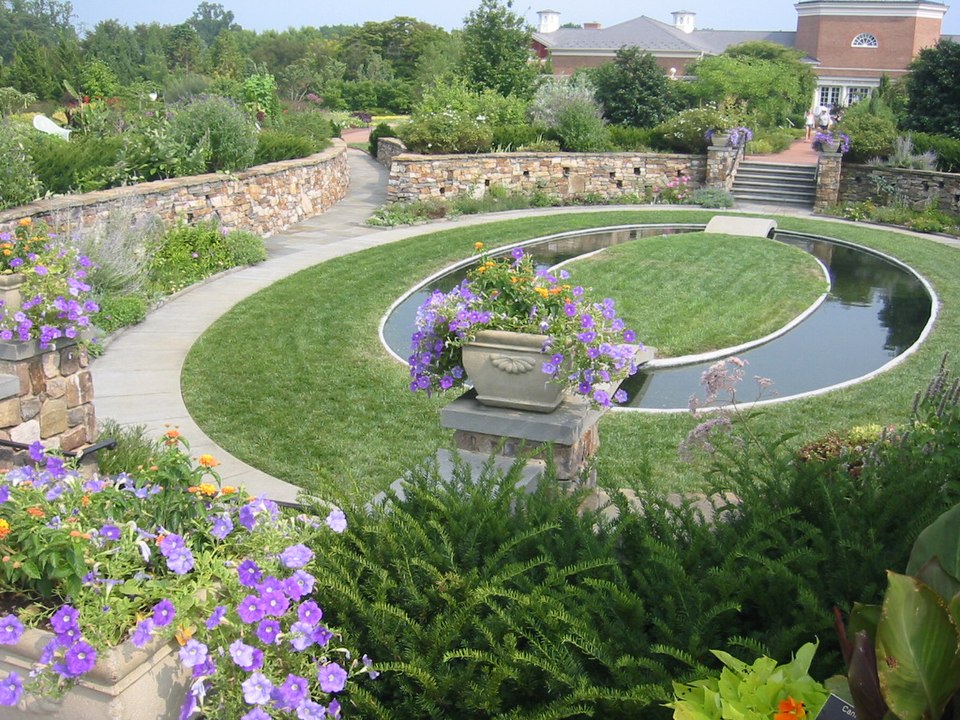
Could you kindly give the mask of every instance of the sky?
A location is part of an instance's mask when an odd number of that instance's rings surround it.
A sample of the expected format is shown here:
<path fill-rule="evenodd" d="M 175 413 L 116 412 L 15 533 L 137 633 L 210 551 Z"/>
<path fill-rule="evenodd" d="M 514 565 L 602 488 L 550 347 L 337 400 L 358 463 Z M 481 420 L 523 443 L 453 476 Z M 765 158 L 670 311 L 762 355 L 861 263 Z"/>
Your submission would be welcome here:
<path fill-rule="evenodd" d="M 627 0 L 606 0 L 601 3 L 578 0 L 546 0 L 540 4 L 530 5 L 528 0 L 514 0 L 513 9 L 535 27 L 538 20 L 537 11 L 547 9 L 559 12 L 561 23 L 599 22 L 605 27 L 643 15 L 668 23 L 672 22 L 671 10 L 695 11 L 697 28 L 756 30 L 796 30 L 796 13 L 791 0 L 769 0 L 763 3 L 752 0 L 680 0 L 672 6 L 662 2 Z M 245 29 L 260 31 L 271 29 L 282 30 L 292 27 L 334 25 L 358 25 L 368 21 L 385 21 L 397 16 L 407 16 L 451 30 L 462 26 L 464 18 L 481 3 L 477 0 L 410 0 L 400 3 L 383 0 L 350 1 L 339 0 L 221 0 L 219 4 L 234 14 L 235 21 Z M 164 0 L 156 4 L 139 0 L 71 0 L 77 25 L 82 29 L 92 29 L 100 20 L 115 19 L 126 25 L 155 22 L 165 25 L 182 23 L 193 14 L 200 0 Z M 942 31 L 947 34 L 960 34 L 960 7 L 946 13 Z"/>

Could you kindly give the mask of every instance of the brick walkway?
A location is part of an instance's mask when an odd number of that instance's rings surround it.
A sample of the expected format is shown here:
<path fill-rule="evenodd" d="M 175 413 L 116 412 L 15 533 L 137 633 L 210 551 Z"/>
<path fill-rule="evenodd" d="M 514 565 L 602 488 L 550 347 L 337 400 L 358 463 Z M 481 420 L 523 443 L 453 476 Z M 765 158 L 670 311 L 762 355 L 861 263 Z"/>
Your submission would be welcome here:
<path fill-rule="evenodd" d="M 781 153 L 765 155 L 747 155 L 744 159 L 751 161 L 773 163 L 816 165 L 818 161 L 818 154 L 812 147 L 812 143 L 807 143 L 802 140 L 798 140 L 793 142 L 789 148 Z"/>

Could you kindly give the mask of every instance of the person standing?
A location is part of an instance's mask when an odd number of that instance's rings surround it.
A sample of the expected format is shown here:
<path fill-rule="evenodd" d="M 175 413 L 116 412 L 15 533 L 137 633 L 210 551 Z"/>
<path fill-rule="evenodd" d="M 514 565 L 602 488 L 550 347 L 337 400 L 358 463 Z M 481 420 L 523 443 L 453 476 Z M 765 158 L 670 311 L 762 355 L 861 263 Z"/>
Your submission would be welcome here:
<path fill-rule="evenodd" d="M 816 119 L 812 109 L 807 109 L 804 122 L 805 132 L 804 142 L 810 142 L 812 138 Z"/>

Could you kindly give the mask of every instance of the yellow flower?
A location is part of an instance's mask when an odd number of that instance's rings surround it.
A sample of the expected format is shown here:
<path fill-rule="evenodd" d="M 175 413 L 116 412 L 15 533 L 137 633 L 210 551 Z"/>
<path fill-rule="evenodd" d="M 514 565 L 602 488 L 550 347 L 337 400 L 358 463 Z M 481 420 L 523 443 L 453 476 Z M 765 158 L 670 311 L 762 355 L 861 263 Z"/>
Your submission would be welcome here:
<path fill-rule="evenodd" d="M 31 225 L 32 223 L 32 219 L 28 217 L 26 217 L 19 220 L 18 223 L 21 227 L 26 227 Z"/>
<path fill-rule="evenodd" d="M 201 466 L 211 468 L 215 467 L 220 464 L 212 455 L 208 454 L 203 454 L 198 457 L 198 462 Z"/>
<path fill-rule="evenodd" d="M 237 488 L 233 486 L 223 486 L 221 489 L 221 495 L 228 495 L 233 494 L 237 492 Z"/>
<path fill-rule="evenodd" d="M 479 274 L 483 274 L 486 270 L 487 269 L 485 266 L 481 266 L 477 268 L 476 271 Z"/>
<path fill-rule="evenodd" d="M 215 485 L 211 483 L 201 483 L 198 487 L 198 491 L 203 494 L 207 496 L 213 496 L 217 494 L 217 489 Z"/>
<path fill-rule="evenodd" d="M 544 298 L 548 297 L 549 293 L 548 288 L 538 287 L 533 288 L 537 294 Z"/>
<path fill-rule="evenodd" d="M 477 252 L 478 251 L 482 250 L 484 246 L 484 242 L 477 242 L 474 244 L 474 248 Z"/>
<path fill-rule="evenodd" d="M 7 537 L 11 531 L 9 523 L 4 519 L 0 519 L 0 540 L 1 540 Z"/>

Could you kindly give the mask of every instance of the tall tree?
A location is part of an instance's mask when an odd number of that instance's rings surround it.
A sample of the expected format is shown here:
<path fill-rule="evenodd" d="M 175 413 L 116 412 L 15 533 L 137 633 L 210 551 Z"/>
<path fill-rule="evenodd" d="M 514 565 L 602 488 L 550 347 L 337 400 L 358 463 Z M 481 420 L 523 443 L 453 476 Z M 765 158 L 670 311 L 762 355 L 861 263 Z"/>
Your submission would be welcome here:
<path fill-rule="evenodd" d="M 514 95 L 528 99 L 532 96 L 537 68 L 531 61 L 531 30 L 521 16 L 512 11 L 512 0 L 481 0 L 480 6 L 466 17 L 462 33 L 463 49 L 461 60 L 461 70 L 468 83 L 476 90 L 491 89 L 503 95 Z"/>
<path fill-rule="evenodd" d="M 6 81 L 22 93 L 32 93 L 41 99 L 53 99 L 59 96 L 59 86 L 54 74 L 54 62 L 53 51 L 41 43 L 40 39 L 33 31 L 25 31 L 20 34 L 14 46 L 14 58 L 5 74 Z"/>
<path fill-rule="evenodd" d="M 949 135 L 960 140 L 960 84 L 957 80 L 960 75 L 960 43 L 951 40 L 941 39 L 936 46 L 922 50 L 910 65 L 906 83 L 908 95 L 905 124 L 909 129 Z"/>
<path fill-rule="evenodd" d="M 166 45 L 166 51 L 168 66 L 171 70 L 198 71 L 202 63 L 203 53 L 203 45 L 197 32 L 191 24 L 183 23 L 169 29 Z"/>
<path fill-rule="evenodd" d="M 744 105 L 753 122 L 766 127 L 779 126 L 792 115 L 801 115 L 809 106 L 815 84 L 815 78 L 811 66 L 801 60 L 803 53 L 768 42 L 749 42 L 727 49 L 722 55 L 701 59 L 688 68 L 688 72 L 696 77 L 690 88 L 693 96 L 703 101 L 726 100 Z"/>
<path fill-rule="evenodd" d="M 676 94 L 671 83 L 652 55 L 635 47 L 624 47 L 617 51 L 614 62 L 605 64 L 589 72 L 595 88 L 596 97 L 603 107 L 604 116 L 612 123 L 643 127 L 651 127 L 663 122 L 677 110 Z"/>
<path fill-rule="evenodd" d="M 130 84 L 140 77 L 143 60 L 142 51 L 135 31 L 115 20 L 111 19 L 99 22 L 85 37 L 82 44 L 88 56 L 102 61 L 109 65 L 121 83 Z"/>
<path fill-rule="evenodd" d="M 13 58 L 14 46 L 21 33 L 29 32 L 33 33 L 38 43 L 47 48 L 55 49 L 64 32 L 75 37 L 76 33 L 71 23 L 72 7 L 71 3 L 58 0 L 0 0 L 0 56 L 4 62 L 8 62 Z"/>
<path fill-rule="evenodd" d="M 205 47 L 210 47 L 222 32 L 240 29 L 234 22 L 234 15 L 232 11 L 228 11 L 219 3 L 214 3 L 203 1 L 198 6 L 187 23 L 195 29 Z"/>

